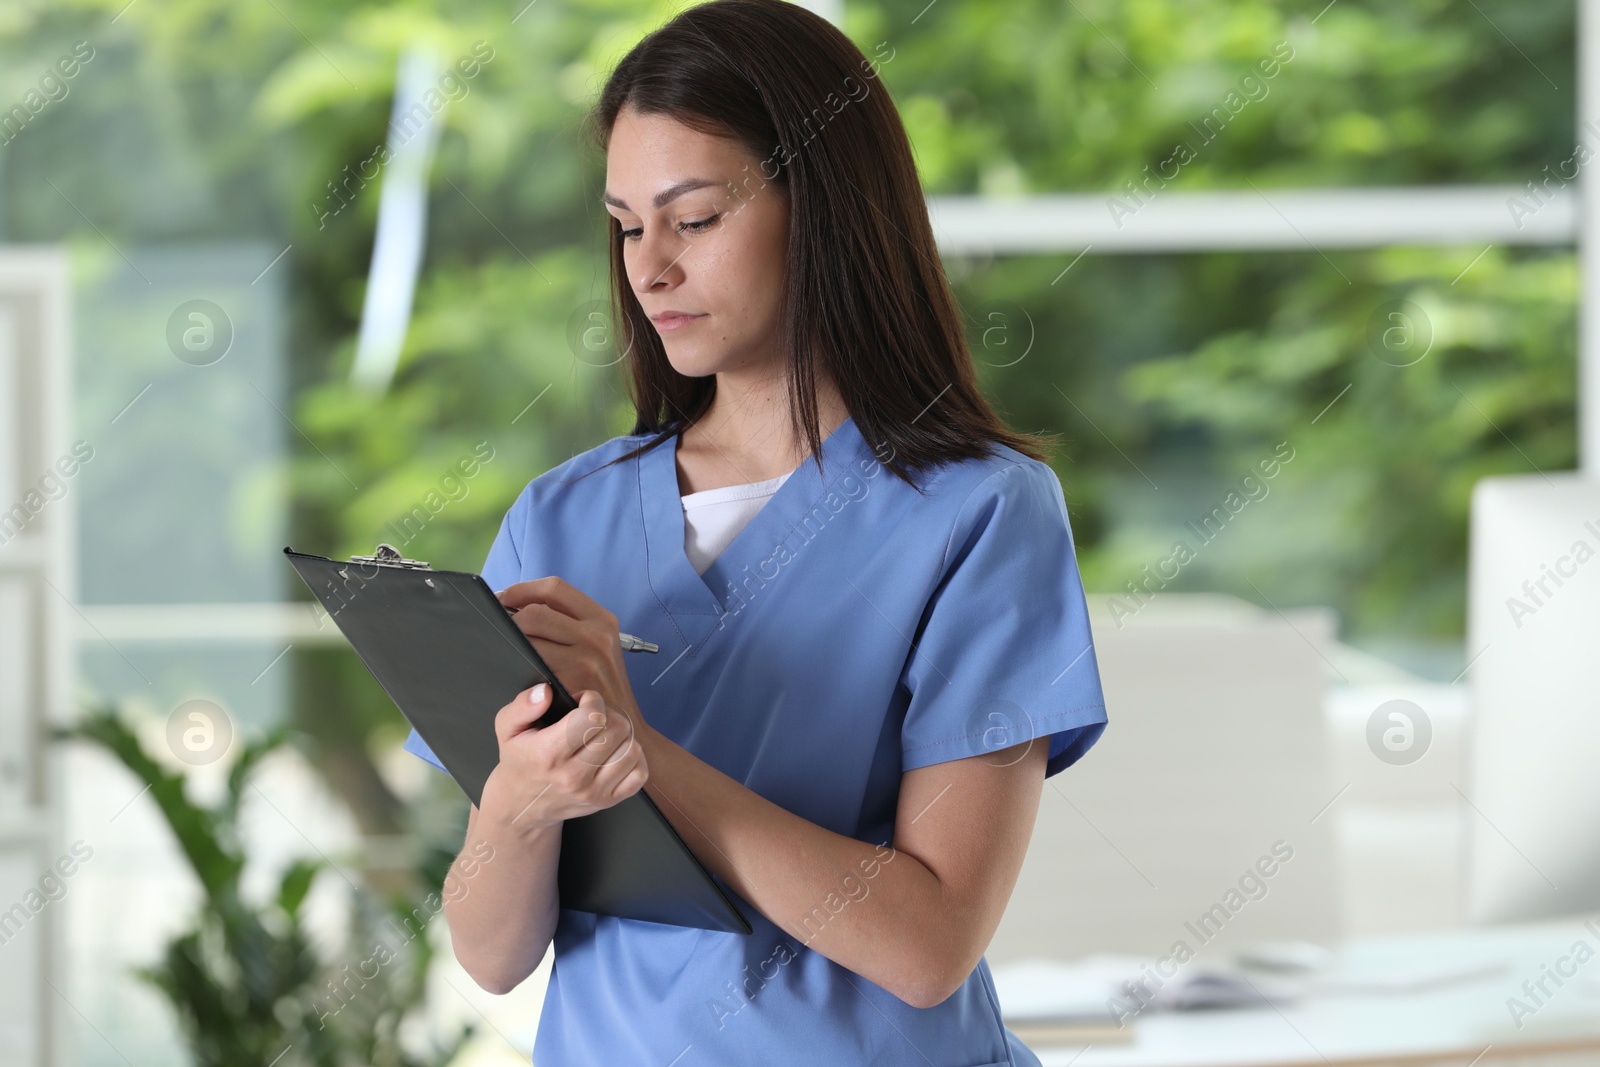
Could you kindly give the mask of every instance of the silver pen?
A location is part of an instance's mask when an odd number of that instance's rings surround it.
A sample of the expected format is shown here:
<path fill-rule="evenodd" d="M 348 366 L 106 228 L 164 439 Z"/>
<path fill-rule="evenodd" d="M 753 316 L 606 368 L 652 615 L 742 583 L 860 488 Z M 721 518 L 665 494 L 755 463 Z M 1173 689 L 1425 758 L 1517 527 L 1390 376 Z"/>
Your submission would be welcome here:
<path fill-rule="evenodd" d="M 659 645 L 626 633 L 618 633 L 624 651 L 633 651 L 654 653 L 659 652 Z"/>

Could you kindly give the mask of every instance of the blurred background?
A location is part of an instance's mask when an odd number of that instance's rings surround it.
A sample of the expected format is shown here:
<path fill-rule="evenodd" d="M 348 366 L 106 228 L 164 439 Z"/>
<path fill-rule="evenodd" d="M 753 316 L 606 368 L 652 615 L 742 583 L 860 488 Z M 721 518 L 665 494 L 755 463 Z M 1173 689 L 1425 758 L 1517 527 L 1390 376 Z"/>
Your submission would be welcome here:
<path fill-rule="evenodd" d="M 1302 988 L 1268 996 L 1268 975 L 1299 981 L 1355 945 L 1397 962 L 1339 1009 L 1447 1035 L 1348 1055 L 1498 1056 L 1534 1032 L 1552 1055 L 1599 1044 L 1595 984 L 1573 963 L 1574 916 L 1600 907 L 1600 797 L 1592 795 L 1593 643 L 1600 620 L 1600 499 L 1578 471 L 1583 164 L 1600 146 L 1580 82 L 1578 6 L 1571 0 L 1284 3 L 1265 0 L 832 0 L 811 4 L 872 56 L 905 121 L 985 390 L 1014 427 L 1063 433 L 1057 458 L 1095 625 L 1111 727 L 1091 755 L 1047 786 L 1029 862 L 991 953 L 1004 1010 L 1059 1062 L 1235 1062 L 1338 1061 L 1350 1025 Z M 0 1062 L 22 1064 L 505 1064 L 528 1060 L 549 963 L 506 998 L 484 995 L 453 961 L 435 894 L 464 831 L 466 803 L 452 783 L 400 749 L 406 724 L 284 562 L 283 547 L 341 558 L 387 542 L 442 569 L 478 570 L 505 510 L 531 477 L 633 426 L 607 324 L 604 162 L 581 138 L 580 118 L 625 50 L 685 5 L 608 0 L 428 0 L 380 5 L 294 0 L 17 0 L 0 7 L 0 729 Z M 1184 974 L 1256 962 L 1263 1005 L 1190 1016 L 1160 1003 L 1091 1040 L 1066 992 L 1088 960 L 1156 961 L 1181 941 L 1196 952 Z M 1220 902 L 1227 929 L 1191 925 Z"/>

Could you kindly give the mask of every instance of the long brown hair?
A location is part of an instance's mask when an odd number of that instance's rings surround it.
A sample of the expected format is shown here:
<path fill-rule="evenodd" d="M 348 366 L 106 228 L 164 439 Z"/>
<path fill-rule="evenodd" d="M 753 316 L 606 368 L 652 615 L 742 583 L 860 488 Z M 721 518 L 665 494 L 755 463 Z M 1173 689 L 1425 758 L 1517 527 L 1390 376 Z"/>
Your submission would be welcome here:
<path fill-rule="evenodd" d="M 907 133 L 873 62 L 831 22 L 787 0 L 716 0 L 686 9 L 636 44 L 614 69 L 588 119 L 590 138 L 603 154 L 623 107 L 671 118 L 701 132 L 733 139 L 763 163 L 744 183 L 773 181 L 789 193 L 790 223 L 781 315 L 787 344 L 791 427 L 821 466 L 816 386 L 819 366 L 830 375 L 858 429 L 884 466 L 915 488 L 911 473 L 963 458 L 987 457 L 998 442 L 1041 461 L 1053 435 L 1016 433 L 1005 426 L 980 392 L 957 306 L 941 266 Z M 631 357 L 626 385 L 637 416 L 633 434 L 655 436 L 613 462 L 622 462 L 661 444 L 705 415 L 715 394 L 714 376 L 686 377 L 671 367 L 661 341 L 634 293 L 625 268 L 619 220 L 609 222 L 614 334 Z"/>

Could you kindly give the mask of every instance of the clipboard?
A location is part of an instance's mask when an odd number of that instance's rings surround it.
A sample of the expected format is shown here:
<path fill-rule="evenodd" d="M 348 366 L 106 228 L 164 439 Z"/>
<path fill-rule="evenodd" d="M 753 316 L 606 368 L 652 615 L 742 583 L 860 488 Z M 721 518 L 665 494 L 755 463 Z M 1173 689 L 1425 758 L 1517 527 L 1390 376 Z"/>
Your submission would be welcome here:
<path fill-rule="evenodd" d="M 534 725 L 546 728 L 578 706 L 479 574 L 433 569 L 424 561 L 405 559 L 392 545 L 380 544 L 375 554 L 342 561 L 283 549 L 292 567 L 326 609 L 370 673 L 475 805 L 499 757 L 493 718 L 518 693 L 543 680 L 552 686 L 552 706 Z M 617 804 L 563 823 L 558 880 L 559 906 L 603 915 L 749 935 L 753 926 L 642 789 Z"/>

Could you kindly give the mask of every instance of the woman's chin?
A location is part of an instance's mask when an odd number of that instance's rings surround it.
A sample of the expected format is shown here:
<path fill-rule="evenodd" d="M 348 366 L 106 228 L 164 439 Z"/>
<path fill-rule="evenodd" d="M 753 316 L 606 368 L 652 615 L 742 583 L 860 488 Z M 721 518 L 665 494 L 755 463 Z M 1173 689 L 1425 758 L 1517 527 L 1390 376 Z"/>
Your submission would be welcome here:
<path fill-rule="evenodd" d="M 664 341 L 668 356 L 668 362 L 677 373 L 689 377 L 704 377 L 716 374 L 722 366 L 722 360 L 695 352 L 677 352 L 669 336 Z"/>

